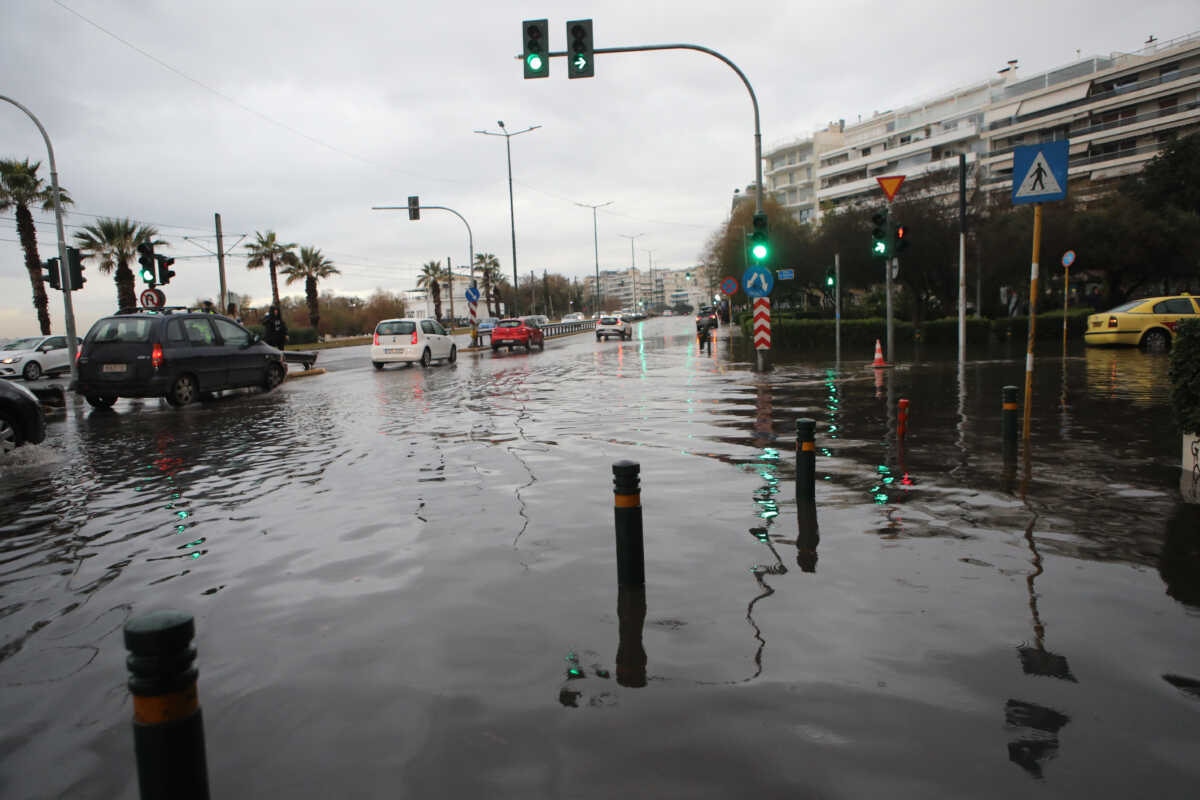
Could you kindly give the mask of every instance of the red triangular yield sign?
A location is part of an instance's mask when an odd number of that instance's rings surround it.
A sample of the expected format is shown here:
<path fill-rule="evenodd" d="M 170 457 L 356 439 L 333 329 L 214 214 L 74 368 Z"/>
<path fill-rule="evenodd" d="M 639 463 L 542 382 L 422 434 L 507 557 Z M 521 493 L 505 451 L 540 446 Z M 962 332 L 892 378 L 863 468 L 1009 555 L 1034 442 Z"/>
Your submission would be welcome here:
<path fill-rule="evenodd" d="M 891 202 L 906 177 L 905 175 L 897 175 L 895 176 L 881 176 L 877 177 L 877 181 L 883 190 L 888 202 Z"/>

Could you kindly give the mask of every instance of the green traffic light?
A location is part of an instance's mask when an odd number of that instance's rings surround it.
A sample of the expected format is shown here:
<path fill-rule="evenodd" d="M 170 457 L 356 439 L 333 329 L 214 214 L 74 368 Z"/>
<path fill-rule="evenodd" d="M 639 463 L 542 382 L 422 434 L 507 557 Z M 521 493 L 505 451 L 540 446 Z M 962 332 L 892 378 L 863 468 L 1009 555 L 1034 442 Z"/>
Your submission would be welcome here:
<path fill-rule="evenodd" d="M 834 284 L 834 279 L 832 276 L 828 276 L 826 281 L 827 285 L 828 286 L 832 287 Z"/>
<path fill-rule="evenodd" d="M 887 249 L 886 242 L 881 240 L 874 243 L 873 252 L 877 255 L 886 255 Z"/>
<path fill-rule="evenodd" d="M 767 257 L 768 251 L 767 245 L 760 243 L 754 245 L 751 252 L 755 259 L 762 261 Z"/>
<path fill-rule="evenodd" d="M 537 72 L 541 71 L 544 65 L 542 57 L 536 53 L 530 53 L 526 59 L 527 64 L 530 70 Z"/>
<path fill-rule="evenodd" d="M 142 269 L 141 274 L 142 280 L 148 283 L 153 281 L 155 276 L 153 271 L 148 269 Z"/>

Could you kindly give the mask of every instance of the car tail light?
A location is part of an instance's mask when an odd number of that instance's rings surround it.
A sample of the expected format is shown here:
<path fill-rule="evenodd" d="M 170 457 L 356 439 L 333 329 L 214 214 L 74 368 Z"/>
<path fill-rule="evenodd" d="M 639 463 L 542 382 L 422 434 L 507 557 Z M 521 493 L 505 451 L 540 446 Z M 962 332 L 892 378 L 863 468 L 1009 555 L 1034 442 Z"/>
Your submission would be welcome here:
<path fill-rule="evenodd" d="M 418 344 L 418 335 L 416 329 L 412 333 L 410 342 L 413 346 Z"/>
<path fill-rule="evenodd" d="M 379 346 L 380 344 L 379 335 L 377 331 L 374 333 L 373 344 L 375 346 Z"/>
<path fill-rule="evenodd" d="M 152 351 L 152 366 L 157 369 L 162 366 L 164 360 L 162 344 L 154 343 Z"/>
<path fill-rule="evenodd" d="M 1118 319 L 1114 316 L 1110 316 L 1108 320 L 1108 328 L 1114 328 L 1118 327 Z"/>

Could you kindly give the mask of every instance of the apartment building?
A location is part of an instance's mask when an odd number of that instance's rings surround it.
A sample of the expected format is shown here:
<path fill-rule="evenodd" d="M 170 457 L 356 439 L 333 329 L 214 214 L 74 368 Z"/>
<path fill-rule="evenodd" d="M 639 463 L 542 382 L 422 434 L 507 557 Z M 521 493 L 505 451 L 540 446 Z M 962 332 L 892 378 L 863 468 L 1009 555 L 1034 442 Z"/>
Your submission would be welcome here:
<path fill-rule="evenodd" d="M 1113 180 L 1139 170 L 1173 138 L 1200 130 L 1200 33 L 1164 42 L 1150 41 L 1136 53 L 1114 53 L 1107 57 L 1092 57 L 1009 84 L 1000 89 L 984 114 L 983 188 L 996 191 L 1011 190 L 1013 153 L 1015 146 L 1070 139 L 1069 190 L 1072 195 L 1085 200 L 1110 189 Z"/>

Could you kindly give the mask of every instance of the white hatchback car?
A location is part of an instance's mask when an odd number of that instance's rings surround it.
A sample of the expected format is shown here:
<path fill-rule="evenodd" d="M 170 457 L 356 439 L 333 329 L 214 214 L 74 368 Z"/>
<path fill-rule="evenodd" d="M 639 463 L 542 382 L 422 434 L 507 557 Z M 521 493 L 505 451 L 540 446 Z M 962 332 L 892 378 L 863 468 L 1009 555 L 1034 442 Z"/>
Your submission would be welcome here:
<path fill-rule="evenodd" d="M 19 375 L 29 382 L 35 380 L 44 375 L 69 372 L 71 368 L 70 358 L 66 336 L 54 335 L 19 339 L 0 347 L 0 377 L 14 377 Z"/>
<path fill-rule="evenodd" d="M 607 316 L 601 316 L 596 325 L 595 330 L 596 342 L 614 336 L 623 340 L 631 338 L 632 334 L 632 327 L 628 320 L 619 316 Z"/>
<path fill-rule="evenodd" d="M 457 348 L 448 332 L 434 319 L 385 319 L 378 323 L 375 330 L 370 356 L 372 364 L 378 371 L 389 363 L 404 363 L 409 365 L 418 362 L 427 367 L 433 360 L 442 360 L 450 365 L 457 360 Z"/>

